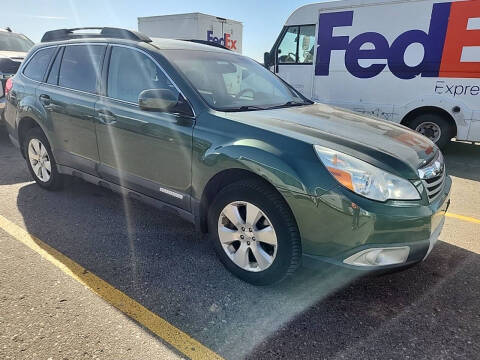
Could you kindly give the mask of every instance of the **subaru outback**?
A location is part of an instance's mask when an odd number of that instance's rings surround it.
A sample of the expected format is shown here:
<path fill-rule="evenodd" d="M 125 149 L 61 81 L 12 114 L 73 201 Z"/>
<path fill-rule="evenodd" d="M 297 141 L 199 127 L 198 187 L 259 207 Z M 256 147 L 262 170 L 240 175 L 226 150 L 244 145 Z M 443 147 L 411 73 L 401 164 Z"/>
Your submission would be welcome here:
<path fill-rule="evenodd" d="M 51 190 L 60 188 L 63 176 L 72 175 L 160 207 L 168 206 L 196 225 L 197 230 L 209 233 L 219 258 L 232 273 L 251 284 L 263 285 L 278 282 L 296 270 L 303 262 L 313 264 L 326 262 L 361 271 L 401 269 L 420 262 L 429 255 L 442 229 L 451 186 L 440 150 L 427 138 L 405 127 L 311 101 L 258 63 L 246 57 L 221 49 L 179 40 L 151 39 L 137 32 L 111 28 L 95 29 L 66 29 L 47 32 L 39 45 L 34 47 L 12 81 L 7 95 L 6 118 L 10 139 L 19 147 L 34 180 L 43 188 Z"/>

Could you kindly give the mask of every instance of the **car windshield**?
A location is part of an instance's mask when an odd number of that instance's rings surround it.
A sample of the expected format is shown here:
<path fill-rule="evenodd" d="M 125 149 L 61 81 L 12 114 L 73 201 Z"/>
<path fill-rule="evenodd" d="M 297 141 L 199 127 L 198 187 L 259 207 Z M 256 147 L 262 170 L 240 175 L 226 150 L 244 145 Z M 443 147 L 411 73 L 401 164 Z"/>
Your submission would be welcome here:
<path fill-rule="evenodd" d="M 168 50 L 162 52 L 189 81 L 202 97 L 212 108 L 222 111 L 239 111 L 260 110 L 309 104 L 311 103 L 282 81 L 271 72 L 250 58 L 234 54 L 212 51 Z"/>
<path fill-rule="evenodd" d="M 22 35 L 9 33 L 5 32 L 0 32 L 0 51 L 9 51 L 24 52 L 28 52 L 34 44 L 31 40 Z"/>

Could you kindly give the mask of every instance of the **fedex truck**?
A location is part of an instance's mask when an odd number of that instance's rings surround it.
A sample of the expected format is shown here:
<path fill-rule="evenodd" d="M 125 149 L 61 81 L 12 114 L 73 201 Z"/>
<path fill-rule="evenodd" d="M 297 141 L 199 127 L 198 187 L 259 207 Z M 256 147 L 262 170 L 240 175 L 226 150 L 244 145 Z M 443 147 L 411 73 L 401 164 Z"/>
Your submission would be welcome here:
<path fill-rule="evenodd" d="M 480 140 L 480 0 L 451 1 L 433 0 L 341 0 L 307 5 L 299 8 L 289 17 L 281 33 L 270 52 L 265 53 L 265 65 L 308 97 L 316 101 L 327 103 L 403 124 L 425 135 L 440 146 L 444 146 L 452 138 L 475 142 Z"/>
<path fill-rule="evenodd" d="M 237 21 L 200 13 L 189 13 L 185 14 L 179 14 L 158 16 L 142 17 L 138 18 L 138 31 L 152 38 L 168 38 L 184 40 L 196 40 L 202 42 L 208 42 L 223 46 L 235 52 L 242 53 L 242 42 L 243 24 Z"/>

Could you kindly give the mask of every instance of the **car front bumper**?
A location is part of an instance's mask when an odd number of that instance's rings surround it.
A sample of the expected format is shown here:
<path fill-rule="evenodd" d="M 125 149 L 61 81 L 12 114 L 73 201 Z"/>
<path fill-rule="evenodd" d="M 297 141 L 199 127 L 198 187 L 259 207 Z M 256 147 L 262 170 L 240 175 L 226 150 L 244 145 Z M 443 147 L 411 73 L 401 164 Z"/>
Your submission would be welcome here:
<path fill-rule="evenodd" d="M 6 103 L 6 99 L 4 95 L 3 97 L 0 98 L 0 121 L 3 121 L 3 115 Z"/>
<path fill-rule="evenodd" d="M 442 193 L 432 203 L 412 202 L 400 202 L 380 203 L 366 199 L 341 188 L 337 188 L 319 197 L 295 196 L 286 198 L 293 211 L 301 232 L 304 265 L 311 267 L 325 262 L 351 269 L 367 271 L 384 270 L 406 267 L 425 260 L 434 247 L 443 228 L 445 218 L 450 202 L 451 179 L 447 175 Z M 377 265 L 365 264 L 360 265 L 356 259 L 366 253 L 378 254 L 385 249 L 383 259 L 391 258 L 396 248 L 403 257 L 398 263 L 381 262 Z M 405 256 L 406 248 L 408 252 Z"/>

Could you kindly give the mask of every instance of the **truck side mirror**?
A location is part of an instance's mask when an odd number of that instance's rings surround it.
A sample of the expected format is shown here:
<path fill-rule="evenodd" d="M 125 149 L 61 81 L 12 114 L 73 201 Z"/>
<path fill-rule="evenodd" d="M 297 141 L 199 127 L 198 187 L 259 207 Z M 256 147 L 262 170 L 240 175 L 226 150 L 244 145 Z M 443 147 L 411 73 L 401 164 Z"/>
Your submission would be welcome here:
<path fill-rule="evenodd" d="M 265 52 L 264 55 L 264 65 L 267 69 L 268 68 L 272 65 L 271 62 L 270 52 Z"/>

